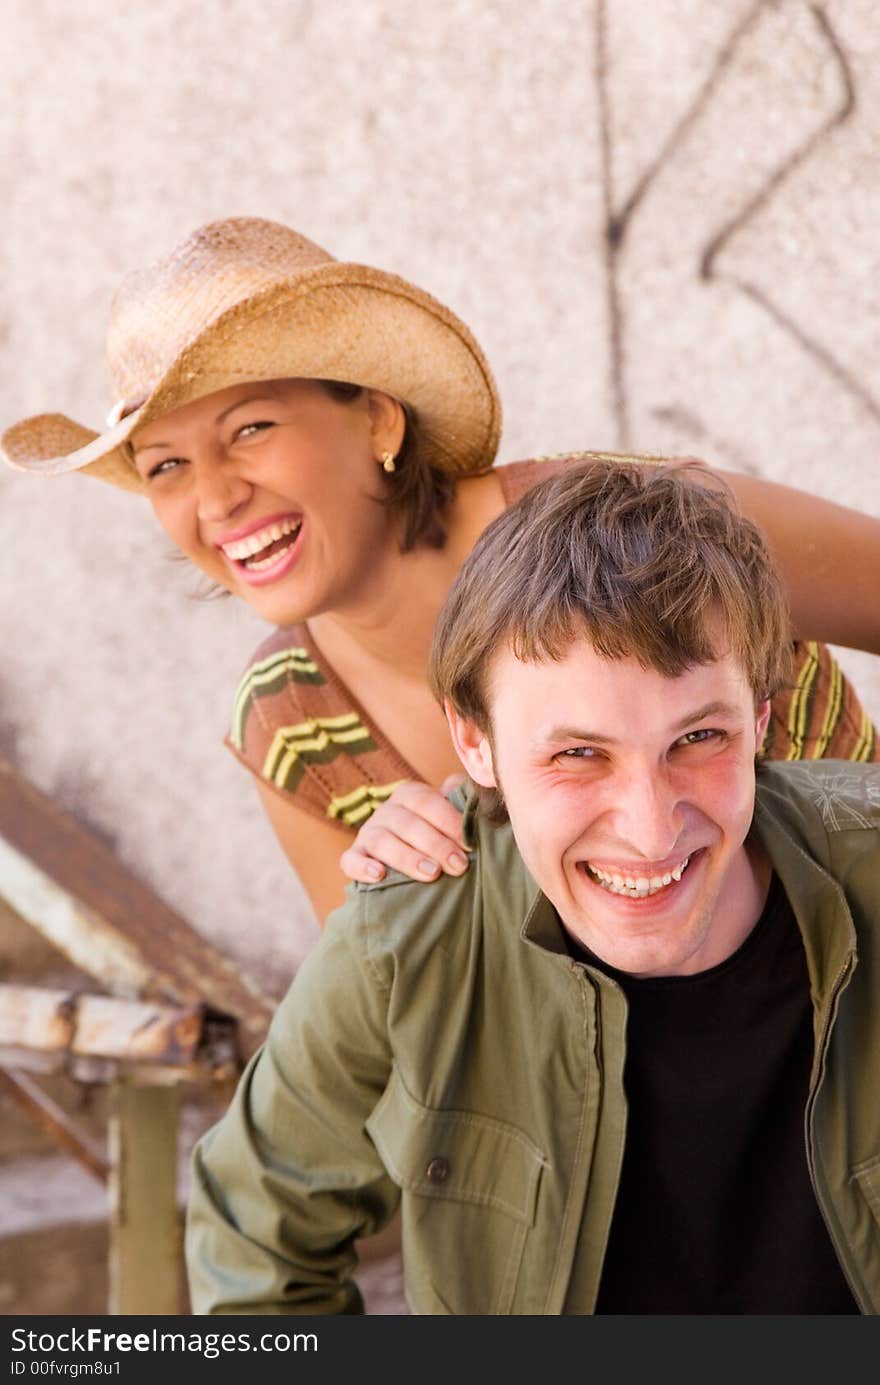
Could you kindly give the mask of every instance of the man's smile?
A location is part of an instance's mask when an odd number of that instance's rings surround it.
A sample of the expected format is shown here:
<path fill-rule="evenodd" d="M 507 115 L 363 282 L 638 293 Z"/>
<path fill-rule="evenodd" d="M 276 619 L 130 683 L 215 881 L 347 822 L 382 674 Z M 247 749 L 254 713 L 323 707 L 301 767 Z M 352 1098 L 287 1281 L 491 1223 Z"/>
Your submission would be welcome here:
<path fill-rule="evenodd" d="M 648 874 L 637 868 L 602 868 L 589 862 L 584 862 L 583 866 L 591 879 L 607 892 L 633 899 L 647 898 L 657 894 L 671 885 L 680 881 L 691 859 L 689 854 L 668 869 Z"/>

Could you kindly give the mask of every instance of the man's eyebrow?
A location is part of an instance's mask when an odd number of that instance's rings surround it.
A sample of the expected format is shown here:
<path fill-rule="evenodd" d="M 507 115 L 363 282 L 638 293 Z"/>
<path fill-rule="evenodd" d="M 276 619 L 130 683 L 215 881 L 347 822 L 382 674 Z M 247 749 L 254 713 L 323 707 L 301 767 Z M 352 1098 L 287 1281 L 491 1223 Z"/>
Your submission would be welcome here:
<path fill-rule="evenodd" d="M 725 719 L 735 718 L 741 715 L 741 710 L 735 705 L 720 699 L 709 702 L 685 716 L 670 729 L 674 731 L 682 731 L 694 723 L 712 717 L 719 717 Z"/>
<path fill-rule="evenodd" d="M 571 724 L 562 724 L 540 731 L 535 739 L 535 744 L 565 740 L 576 740 L 608 745 L 619 743 L 621 738 Z M 709 702 L 688 713 L 669 728 L 671 733 L 675 735 L 698 722 L 714 716 L 726 719 L 740 716 L 740 709 L 733 704 L 720 699 Z"/>
<path fill-rule="evenodd" d="M 571 724 L 564 724 L 550 727 L 545 730 L 539 730 L 533 741 L 535 745 L 565 740 L 581 740 L 599 744 L 615 744 L 618 738 Z"/>

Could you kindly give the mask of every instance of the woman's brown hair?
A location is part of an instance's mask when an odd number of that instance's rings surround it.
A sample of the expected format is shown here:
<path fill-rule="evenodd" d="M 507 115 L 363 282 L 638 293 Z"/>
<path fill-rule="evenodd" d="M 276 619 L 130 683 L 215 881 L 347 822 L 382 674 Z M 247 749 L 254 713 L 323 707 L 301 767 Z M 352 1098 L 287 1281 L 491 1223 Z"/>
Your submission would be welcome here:
<path fill-rule="evenodd" d="M 383 503 L 401 518 L 400 550 L 406 553 L 418 547 L 442 548 L 446 542 L 448 513 L 455 491 L 455 478 L 450 473 L 432 465 L 425 452 L 415 412 L 409 405 L 402 404 L 406 421 L 403 443 L 395 459 L 396 469 L 391 473 L 383 473 L 386 490 Z M 351 383 L 329 380 L 316 380 L 317 384 L 332 398 L 341 403 L 360 397 L 364 388 Z"/>

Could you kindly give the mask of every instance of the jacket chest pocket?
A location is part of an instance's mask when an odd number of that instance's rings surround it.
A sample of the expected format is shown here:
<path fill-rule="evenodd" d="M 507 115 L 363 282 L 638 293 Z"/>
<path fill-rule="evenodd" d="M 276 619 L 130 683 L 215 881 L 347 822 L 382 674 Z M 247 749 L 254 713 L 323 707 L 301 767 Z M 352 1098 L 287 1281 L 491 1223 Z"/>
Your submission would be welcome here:
<path fill-rule="evenodd" d="M 388 1171 L 403 1193 L 403 1252 L 406 1289 L 412 1312 L 493 1315 L 509 1313 L 517 1284 L 527 1234 L 533 1223 L 541 1173 L 546 1161 L 538 1148 L 515 1127 L 471 1111 L 438 1109 L 421 1105 L 408 1093 L 396 1068 L 384 1095 L 367 1122 L 367 1129 Z"/>

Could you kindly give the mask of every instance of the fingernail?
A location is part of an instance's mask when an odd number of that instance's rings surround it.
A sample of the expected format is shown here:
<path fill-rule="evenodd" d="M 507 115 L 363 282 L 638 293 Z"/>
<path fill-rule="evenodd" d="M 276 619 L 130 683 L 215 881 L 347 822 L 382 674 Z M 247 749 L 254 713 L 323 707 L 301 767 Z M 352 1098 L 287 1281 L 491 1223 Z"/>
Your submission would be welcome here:
<path fill-rule="evenodd" d="M 384 877 L 385 872 L 384 868 L 380 863 L 373 861 L 369 861 L 364 864 L 364 871 L 371 879 L 378 880 Z"/>
<path fill-rule="evenodd" d="M 418 862 L 418 871 L 423 875 L 433 877 L 438 873 L 439 868 L 435 862 L 423 859 Z"/>
<path fill-rule="evenodd" d="M 450 871 L 457 874 L 465 871 L 468 866 L 468 859 L 461 852 L 452 852 L 447 859 L 447 865 Z"/>

